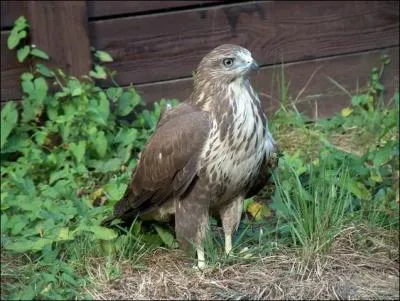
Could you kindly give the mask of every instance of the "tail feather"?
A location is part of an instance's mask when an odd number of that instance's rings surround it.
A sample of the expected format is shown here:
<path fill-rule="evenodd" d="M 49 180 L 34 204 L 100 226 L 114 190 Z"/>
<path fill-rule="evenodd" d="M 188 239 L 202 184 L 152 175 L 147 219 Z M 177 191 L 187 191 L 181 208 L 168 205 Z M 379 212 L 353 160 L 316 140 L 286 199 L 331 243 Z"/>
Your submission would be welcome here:
<path fill-rule="evenodd" d="M 111 216 L 110 216 L 104 220 L 102 221 L 100 225 L 104 227 L 109 227 L 111 226 L 111 222 L 117 218 L 113 215 Z"/>
<path fill-rule="evenodd" d="M 132 218 L 134 218 L 138 211 L 133 208 L 132 204 L 134 204 L 134 200 L 129 192 L 127 190 L 127 192 L 123 198 L 114 205 L 114 207 L 113 214 L 101 222 L 101 225 L 106 227 L 111 225 L 112 221 L 119 218 L 125 222 Z"/>

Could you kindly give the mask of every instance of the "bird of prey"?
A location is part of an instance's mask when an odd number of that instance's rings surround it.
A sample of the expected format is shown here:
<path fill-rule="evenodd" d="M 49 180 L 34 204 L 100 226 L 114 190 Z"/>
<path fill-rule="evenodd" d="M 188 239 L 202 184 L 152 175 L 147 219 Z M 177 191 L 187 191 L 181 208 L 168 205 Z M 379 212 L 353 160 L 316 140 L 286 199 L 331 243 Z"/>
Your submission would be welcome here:
<path fill-rule="evenodd" d="M 237 230 L 241 217 L 243 200 L 261 189 L 271 171 L 278 163 L 277 145 L 269 131 L 267 118 L 263 111 L 258 97 L 250 83 L 250 75 L 260 68 L 249 51 L 242 47 L 230 44 L 224 44 L 212 50 L 201 60 L 194 77 L 194 88 L 189 98 L 175 107 L 166 109 L 162 114 L 154 133 L 145 146 L 133 174 L 126 196 L 115 205 L 113 215 L 108 221 L 117 218 L 127 221 L 139 216 L 143 219 L 152 219 L 160 221 L 166 221 L 175 214 L 175 234 L 180 247 L 186 250 L 197 250 L 197 264 L 199 268 L 205 267 L 205 257 L 202 242 L 205 237 L 209 214 L 212 213 L 220 216 L 225 237 L 225 251 L 228 255 L 232 248 L 232 234 Z"/>

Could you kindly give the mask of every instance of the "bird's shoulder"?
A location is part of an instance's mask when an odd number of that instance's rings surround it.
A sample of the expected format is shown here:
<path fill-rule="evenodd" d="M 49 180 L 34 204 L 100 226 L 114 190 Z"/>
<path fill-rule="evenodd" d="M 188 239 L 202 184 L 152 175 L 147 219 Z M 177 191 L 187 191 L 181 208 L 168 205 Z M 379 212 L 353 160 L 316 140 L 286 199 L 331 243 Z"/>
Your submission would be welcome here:
<path fill-rule="evenodd" d="M 164 125 L 170 121 L 185 115 L 189 114 L 202 115 L 206 115 L 206 112 L 202 111 L 196 106 L 189 102 L 183 102 L 174 107 L 166 106 L 165 106 L 160 114 L 160 117 L 158 122 L 156 128 L 158 128 Z"/>
<path fill-rule="evenodd" d="M 190 104 L 182 103 L 177 106 L 164 111 L 154 133 L 146 144 L 144 148 L 132 177 L 130 189 L 135 197 L 122 200 L 116 207 L 116 216 L 122 215 L 125 211 L 137 208 L 139 210 L 147 210 L 168 200 L 170 196 L 183 193 L 193 180 L 197 172 L 197 161 L 202 149 L 204 143 L 208 136 L 210 125 L 208 113 L 202 111 Z"/>

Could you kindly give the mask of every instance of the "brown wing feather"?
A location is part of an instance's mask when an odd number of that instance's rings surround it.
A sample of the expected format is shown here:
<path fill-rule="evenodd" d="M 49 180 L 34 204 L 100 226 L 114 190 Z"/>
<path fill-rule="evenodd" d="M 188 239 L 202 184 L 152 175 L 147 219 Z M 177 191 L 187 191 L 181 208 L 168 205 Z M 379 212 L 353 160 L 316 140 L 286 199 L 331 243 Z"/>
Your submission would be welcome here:
<path fill-rule="evenodd" d="M 172 118 L 191 113 L 199 111 L 190 104 L 185 102 L 183 102 L 181 103 L 175 107 L 170 107 L 166 106 L 160 114 L 160 118 L 157 124 L 157 128 L 160 127 L 172 119 Z"/>
<path fill-rule="evenodd" d="M 173 195 L 182 195 L 196 176 L 196 172 L 197 160 L 208 134 L 210 125 L 207 113 L 197 110 L 188 104 L 183 103 L 176 107 L 164 111 L 162 117 L 158 123 L 157 128 L 154 134 L 150 139 L 145 147 L 133 176 L 129 192 L 127 196 L 115 205 L 114 212 L 114 218 L 125 218 L 139 212 L 141 213 L 146 212 L 168 200 Z"/>

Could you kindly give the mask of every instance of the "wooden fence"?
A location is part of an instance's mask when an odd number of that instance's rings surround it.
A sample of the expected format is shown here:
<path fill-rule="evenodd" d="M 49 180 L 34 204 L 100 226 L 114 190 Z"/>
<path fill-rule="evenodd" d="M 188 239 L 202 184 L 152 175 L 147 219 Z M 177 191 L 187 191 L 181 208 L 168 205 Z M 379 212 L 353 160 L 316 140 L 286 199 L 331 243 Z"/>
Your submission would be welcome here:
<path fill-rule="evenodd" d="M 328 116 L 350 102 L 348 94 L 333 83 L 331 78 L 351 93 L 355 91 L 357 86 L 365 84 L 372 68 L 380 65 L 380 54 L 388 53 L 392 61 L 384 76 L 384 83 L 387 87 L 386 98 L 390 97 L 398 86 L 399 78 L 399 1 L 159 1 L 1 1 L 1 101 L 16 100 L 21 98 L 19 75 L 30 66 L 17 63 L 15 52 L 7 49 L 7 37 L 14 21 L 19 15 L 26 15 L 31 25 L 31 41 L 50 55 L 54 64 L 63 67 L 76 76 L 87 73 L 91 66 L 90 46 L 109 52 L 115 60 L 108 66 L 117 71 L 116 81 L 122 86 L 133 84 L 148 103 L 164 98 L 176 98 L 183 100 L 189 95 L 192 87 L 191 75 L 202 57 L 213 48 L 223 43 L 235 43 L 248 48 L 262 67 L 253 82 L 260 93 L 264 108 L 268 111 L 274 111 L 279 105 L 279 90 L 277 86 L 277 78 L 282 69 L 281 62 L 285 63 L 284 67 L 289 89 L 289 98 L 296 103 L 298 109 L 312 116 Z"/>

